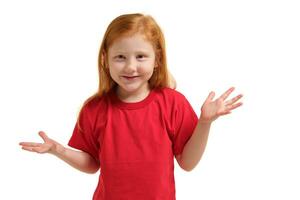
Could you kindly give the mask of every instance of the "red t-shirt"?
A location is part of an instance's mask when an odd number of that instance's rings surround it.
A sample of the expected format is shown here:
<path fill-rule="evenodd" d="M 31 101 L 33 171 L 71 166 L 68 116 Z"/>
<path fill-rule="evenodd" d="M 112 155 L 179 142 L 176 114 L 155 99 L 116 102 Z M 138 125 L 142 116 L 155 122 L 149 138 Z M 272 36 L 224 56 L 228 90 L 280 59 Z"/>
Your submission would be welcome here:
<path fill-rule="evenodd" d="M 185 97 L 177 91 L 169 88 L 153 89 L 145 99 L 139 102 L 133 103 L 127 103 L 120 100 L 113 90 L 101 97 L 97 97 L 85 104 L 79 117 L 80 131 L 77 122 L 68 145 L 88 153 L 100 162 L 100 172 L 98 185 L 93 196 L 93 200 L 175 200 L 174 159 L 174 155 L 181 154 L 186 143 L 191 136 L 198 120 L 198 118 L 192 107 Z"/>

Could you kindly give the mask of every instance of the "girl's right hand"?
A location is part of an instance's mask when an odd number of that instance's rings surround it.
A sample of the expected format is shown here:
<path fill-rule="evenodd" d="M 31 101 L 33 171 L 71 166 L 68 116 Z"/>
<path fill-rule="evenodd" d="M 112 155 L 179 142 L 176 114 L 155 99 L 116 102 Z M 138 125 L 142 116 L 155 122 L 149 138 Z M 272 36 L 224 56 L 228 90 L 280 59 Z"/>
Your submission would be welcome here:
<path fill-rule="evenodd" d="M 26 142 L 20 142 L 19 145 L 21 145 L 23 150 L 26 150 L 31 152 L 42 153 L 50 153 L 54 154 L 57 150 L 56 150 L 57 148 L 60 144 L 55 141 L 54 140 L 49 138 L 45 133 L 46 132 L 41 131 L 39 132 L 40 138 L 41 136 L 44 141 L 44 143 Z"/>

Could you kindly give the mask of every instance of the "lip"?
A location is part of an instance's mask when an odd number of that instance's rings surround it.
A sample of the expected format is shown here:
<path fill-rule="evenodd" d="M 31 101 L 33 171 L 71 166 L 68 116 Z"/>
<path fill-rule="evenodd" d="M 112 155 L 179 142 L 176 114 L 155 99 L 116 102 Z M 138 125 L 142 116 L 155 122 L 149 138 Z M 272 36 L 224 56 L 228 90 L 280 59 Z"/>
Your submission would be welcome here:
<path fill-rule="evenodd" d="M 140 76 L 121 76 L 124 78 L 128 80 L 132 80 Z"/>

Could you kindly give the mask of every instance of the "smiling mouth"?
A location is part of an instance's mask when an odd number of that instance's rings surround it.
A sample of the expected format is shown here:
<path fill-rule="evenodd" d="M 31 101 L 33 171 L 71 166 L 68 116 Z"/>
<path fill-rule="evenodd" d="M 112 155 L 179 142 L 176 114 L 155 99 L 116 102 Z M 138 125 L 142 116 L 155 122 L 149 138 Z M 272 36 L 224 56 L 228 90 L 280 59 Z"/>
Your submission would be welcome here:
<path fill-rule="evenodd" d="M 136 78 L 140 76 L 121 76 L 124 78 L 128 80 L 131 80 Z"/>

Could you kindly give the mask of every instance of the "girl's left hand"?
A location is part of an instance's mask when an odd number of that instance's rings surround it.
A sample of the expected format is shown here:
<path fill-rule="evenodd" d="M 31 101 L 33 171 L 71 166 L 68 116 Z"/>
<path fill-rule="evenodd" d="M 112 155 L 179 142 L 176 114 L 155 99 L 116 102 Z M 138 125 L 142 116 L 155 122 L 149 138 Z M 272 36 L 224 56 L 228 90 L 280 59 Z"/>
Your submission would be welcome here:
<path fill-rule="evenodd" d="M 218 117 L 223 115 L 230 114 L 232 110 L 242 105 L 242 102 L 236 103 L 243 95 L 241 94 L 229 100 L 225 101 L 230 94 L 231 94 L 234 89 L 234 87 L 229 88 L 225 93 L 215 100 L 213 101 L 215 94 L 214 92 L 210 92 L 209 96 L 207 98 L 201 108 L 201 115 L 199 121 L 205 123 L 210 123 L 217 119 Z"/>

